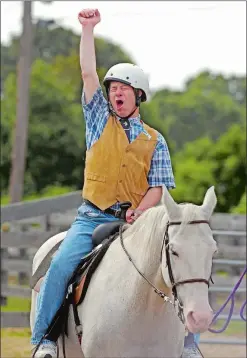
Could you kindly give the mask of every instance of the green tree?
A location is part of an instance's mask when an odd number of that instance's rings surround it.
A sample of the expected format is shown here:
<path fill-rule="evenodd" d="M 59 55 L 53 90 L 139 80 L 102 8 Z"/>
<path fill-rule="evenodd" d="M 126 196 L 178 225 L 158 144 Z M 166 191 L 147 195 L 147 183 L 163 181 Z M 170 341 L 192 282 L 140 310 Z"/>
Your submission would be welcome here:
<path fill-rule="evenodd" d="M 72 186 L 76 189 L 82 188 L 85 150 L 85 128 L 81 105 L 82 82 L 79 61 L 79 43 L 80 37 L 65 29 L 45 29 L 41 31 L 43 38 L 38 32 L 34 52 L 39 56 L 44 57 L 34 60 L 32 68 L 30 96 L 30 117 L 27 162 L 25 177 L 25 194 L 42 191 L 46 186 L 55 185 Z M 13 67 L 4 83 L 1 101 L 2 118 L 1 129 L 1 140 L 3 147 L 1 157 L 2 189 L 7 190 L 10 170 L 10 157 L 12 141 L 12 134 L 16 113 L 16 80 L 15 65 Z M 96 53 L 99 52 L 98 69 L 99 76 L 101 82 L 108 68 L 116 62 L 131 61 L 121 48 L 102 39 L 96 39 Z M 16 49 L 17 43 L 15 39 L 9 49 L 10 52 Z M 101 51 L 109 52 L 111 56 L 100 56 Z M 60 44 L 56 44 L 61 41 L 64 47 Z"/>
<path fill-rule="evenodd" d="M 198 205 L 202 202 L 205 192 L 210 186 L 215 185 L 218 200 L 217 207 L 217 211 L 224 212 L 228 212 L 238 204 L 245 190 L 246 176 L 246 159 L 245 148 L 246 138 L 244 126 L 238 125 L 233 125 L 227 132 L 222 135 L 215 144 L 210 138 L 202 138 L 190 143 L 186 144 L 183 150 L 174 155 L 173 159 L 176 183 L 177 188 L 172 193 L 175 199 L 181 202 L 191 201 Z"/>
<path fill-rule="evenodd" d="M 84 125 L 80 103 L 75 103 L 73 94 L 68 89 L 68 83 L 53 70 L 53 66 L 41 60 L 37 60 L 33 65 L 31 79 L 30 117 L 28 145 L 25 193 L 34 192 L 39 192 L 44 188 L 52 184 L 56 184 L 68 186 L 80 186 L 83 178 L 83 152 L 85 148 L 84 139 Z M 8 76 L 4 90 L 5 95 L 3 101 L 3 126 L 6 130 L 5 137 L 8 129 L 9 130 L 8 137 L 5 141 L 9 147 L 11 140 L 11 130 L 14 124 L 15 112 L 15 108 L 16 78 L 14 74 Z M 11 159 L 4 152 L 4 160 L 1 164 L 1 169 L 4 177 L 8 179 L 9 160 Z M 6 110 L 11 107 L 11 111 Z"/>
<path fill-rule="evenodd" d="M 208 72 L 203 72 L 188 81 L 183 91 L 172 91 L 164 89 L 156 92 L 152 98 L 152 102 L 158 109 L 158 116 L 161 122 L 166 123 L 167 134 L 174 144 L 177 150 L 181 149 L 185 143 L 193 141 L 202 136 L 207 136 L 215 141 L 219 138 L 219 136 L 230 128 L 233 123 L 244 123 L 246 116 L 246 108 L 244 103 L 246 96 L 246 83 L 244 78 L 228 78 Z"/>
<path fill-rule="evenodd" d="M 211 161 L 207 153 L 209 154 L 213 145 L 212 140 L 206 137 L 200 138 L 193 142 L 187 143 L 184 147 L 184 149 L 174 155 L 172 159 L 176 185 L 176 189 L 171 192 L 176 201 L 181 202 L 192 202 L 196 204 L 201 204 L 207 189 L 211 186 L 216 184 L 216 182 L 213 174 L 216 167 L 216 162 Z"/>
<path fill-rule="evenodd" d="M 246 189 L 242 196 L 237 206 L 233 207 L 231 211 L 231 213 L 238 214 L 246 214 Z"/>
<path fill-rule="evenodd" d="M 46 62 L 53 62 L 57 56 L 69 57 L 72 54 L 76 54 L 75 62 L 77 67 L 79 50 L 80 36 L 76 34 L 71 30 L 64 27 L 60 26 L 53 20 L 49 22 L 39 19 L 34 27 L 33 36 L 34 36 L 33 43 L 33 62 L 37 59 L 42 59 Z M 113 43 L 100 37 L 95 37 L 95 43 L 98 69 L 106 70 L 113 65 L 119 62 L 134 62 L 131 58 L 120 46 Z M 15 73 L 16 71 L 17 60 L 19 55 L 19 48 L 20 36 L 13 36 L 9 46 L 1 45 L 2 64 L 1 69 L 1 81 L 3 84 L 9 73 Z"/>
<path fill-rule="evenodd" d="M 217 163 L 217 166 L 214 171 L 214 176 L 216 181 L 219 194 L 218 207 L 219 211 L 226 212 L 230 211 L 230 209 L 238 204 L 245 190 L 246 180 L 246 128 L 243 126 L 234 124 L 227 132 L 222 135 L 217 143 L 211 150 L 211 160 Z"/>

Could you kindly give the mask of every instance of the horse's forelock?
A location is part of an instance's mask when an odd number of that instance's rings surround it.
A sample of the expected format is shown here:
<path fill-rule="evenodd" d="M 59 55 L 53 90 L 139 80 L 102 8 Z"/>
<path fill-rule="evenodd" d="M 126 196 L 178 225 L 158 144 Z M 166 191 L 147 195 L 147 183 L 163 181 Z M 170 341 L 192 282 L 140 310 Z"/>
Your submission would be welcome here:
<path fill-rule="evenodd" d="M 180 205 L 183 205 L 182 216 L 181 220 L 182 224 L 181 224 L 179 232 L 181 232 L 184 228 L 189 222 L 197 219 L 197 215 L 198 209 L 197 211 L 198 207 L 196 205 L 189 203 L 184 203 Z"/>

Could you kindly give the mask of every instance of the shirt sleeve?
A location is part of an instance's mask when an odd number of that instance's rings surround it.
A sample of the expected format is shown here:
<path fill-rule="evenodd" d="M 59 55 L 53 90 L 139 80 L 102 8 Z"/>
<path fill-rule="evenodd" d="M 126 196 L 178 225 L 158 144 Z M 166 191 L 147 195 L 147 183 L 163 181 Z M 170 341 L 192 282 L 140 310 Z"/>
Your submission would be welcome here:
<path fill-rule="evenodd" d="M 150 169 L 148 175 L 148 180 L 150 187 L 153 187 L 165 185 L 169 189 L 176 188 L 175 183 L 173 171 L 170 156 L 169 150 L 166 142 L 163 136 L 159 132 L 158 136 L 158 140 L 156 146 L 152 159 Z"/>
<path fill-rule="evenodd" d="M 82 105 L 84 117 L 86 125 L 86 144 L 88 149 L 97 141 L 102 133 L 107 121 L 109 114 L 108 102 L 105 98 L 101 87 L 98 87 L 91 100 L 87 104 L 85 101 L 85 94 L 83 90 L 82 97 Z"/>

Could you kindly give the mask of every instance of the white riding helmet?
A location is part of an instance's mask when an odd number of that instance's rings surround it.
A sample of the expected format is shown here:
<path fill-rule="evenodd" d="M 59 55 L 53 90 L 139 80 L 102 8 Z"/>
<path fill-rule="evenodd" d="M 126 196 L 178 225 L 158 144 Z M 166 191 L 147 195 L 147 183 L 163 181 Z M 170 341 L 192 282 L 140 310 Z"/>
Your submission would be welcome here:
<path fill-rule="evenodd" d="M 149 82 L 147 76 L 141 68 L 136 65 L 128 63 L 121 63 L 113 66 L 109 69 L 104 78 L 103 83 L 105 86 L 108 93 L 109 85 L 111 81 L 115 81 L 124 83 L 129 85 L 135 89 L 139 89 L 142 90 L 141 102 L 147 101 L 149 97 Z"/>

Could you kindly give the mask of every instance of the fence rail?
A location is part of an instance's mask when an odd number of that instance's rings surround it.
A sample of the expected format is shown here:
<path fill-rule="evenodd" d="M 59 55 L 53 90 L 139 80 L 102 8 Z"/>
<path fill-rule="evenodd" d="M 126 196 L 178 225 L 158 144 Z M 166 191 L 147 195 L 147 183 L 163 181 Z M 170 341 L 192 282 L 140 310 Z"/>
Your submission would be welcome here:
<path fill-rule="evenodd" d="M 31 291 L 27 285 L 30 278 L 32 261 L 35 251 L 48 239 L 57 233 L 62 231 L 66 231 L 74 219 L 76 211 L 82 200 L 80 191 L 49 199 L 45 199 L 29 202 L 6 205 L 1 208 L 1 220 L 2 224 L 1 241 L 1 300 L 3 305 L 8 296 L 13 296 L 30 297 Z M 210 222 L 214 237 L 217 242 L 219 249 L 219 256 L 213 260 L 213 278 L 216 284 L 210 287 L 209 291 L 210 295 L 210 302 L 212 306 L 216 305 L 216 300 L 219 294 L 225 296 L 229 294 L 237 281 L 246 264 L 246 217 L 243 215 L 235 215 L 215 213 L 212 217 Z M 29 313 L 19 312 L 1 312 L 1 327 L 29 327 Z M 218 344 L 246 344 L 246 341 L 242 340 L 226 341 L 218 339 L 201 340 L 201 343 Z M 246 299 L 246 282 L 244 279 L 238 291 L 237 296 L 240 300 Z M 9 282 L 9 277 L 14 274 L 18 276 L 18 284 L 12 286 Z M 232 321 L 240 321 L 239 315 L 233 314 Z M 225 319 L 227 315 L 221 315 L 218 319 Z M 22 286 L 24 282 L 27 286 Z"/>

